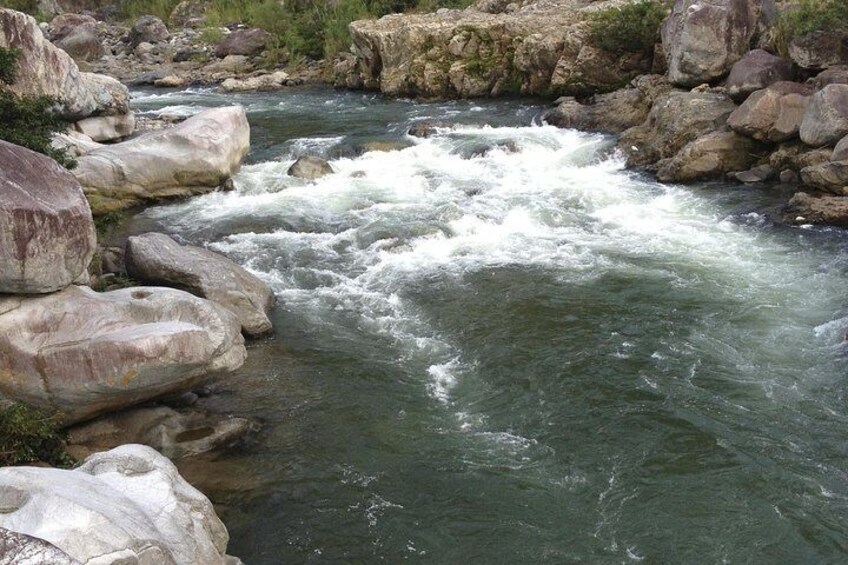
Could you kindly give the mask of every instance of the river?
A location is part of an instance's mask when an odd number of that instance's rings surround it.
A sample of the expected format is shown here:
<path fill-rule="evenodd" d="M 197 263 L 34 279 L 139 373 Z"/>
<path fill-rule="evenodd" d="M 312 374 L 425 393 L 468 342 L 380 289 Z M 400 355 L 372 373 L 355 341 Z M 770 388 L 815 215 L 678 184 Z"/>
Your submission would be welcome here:
<path fill-rule="evenodd" d="M 132 231 L 160 230 L 227 255 L 267 281 L 276 292 L 275 337 L 250 344 L 247 365 L 224 383 L 216 402 L 227 411 L 260 419 L 265 427 L 252 444 L 226 456 L 226 469 L 251 489 L 213 494 L 231 534 L 230 552 L 250 565 L 305 563 L 561 564 L 570 563 L 838 563 L 848 559 L 848 415 L 846 407 L 846 233 L 837 229 L 775 226 L 767 214 L 787 198 L 784 191 L 715 183 L 693 187 L 665 186 L 626 168 L 609 137 L 543 126 L 533 101 L 472 101 L 432 104 L 385 100 L 372 94 L 301 89 L 285 93 L 221 95 L 206 91 L 136 91 L 134 103 L 144 113 L 191 114 L 205 107 L 237 103 L 246 106 L 252 127 L 252 155 L 235 180 L 236 190 L 147 209 L 131 222 Z M 295 180 L 285 173 L 298 154 L 327 156 L 336 173 L 316 181 Z M 425 140 L 404 135 L 409 125 L 423 118 L 447 119 L 462 125 Z"/>

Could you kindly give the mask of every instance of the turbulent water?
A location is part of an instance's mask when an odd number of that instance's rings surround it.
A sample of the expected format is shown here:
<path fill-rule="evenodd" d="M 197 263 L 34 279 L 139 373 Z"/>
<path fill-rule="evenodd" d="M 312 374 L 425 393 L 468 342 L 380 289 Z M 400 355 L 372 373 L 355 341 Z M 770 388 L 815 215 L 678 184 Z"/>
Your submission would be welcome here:
<path fill-rule="evenodd" d="M 625 169 L 609 138 L 544 126 L 534 106 L 512 102 L 421 104 L 325 91 L 223 97 L 205 92 L 135 93 L 141 111 L 189 114 L 207 106 L 244 103 L 253 126 L 251 161 L 235 179 L 236 190 L 148 210 L 134 220 L 133 230 L 159 229 L 226 254 L 271 284 L 277 297 L 274 338 L 251 345 L 247 366 L 227 382 L 218 402 L 230 412 L 261 418 L 266 426 L 254 443 L 223 462 L 245 491 L 213 493 L 231 533 L 230 551 L 250 564 L 317 563 L 835 563 L 848 560 L 848 426 L 845 331 L 846 237 L 839 230 L 775 227 L 764 214 L 786 195 L 734 186 L 667 187 Z M 328 157 L 336 173 L 316 181 L 294 180 L 285 171 L 301 153 Z M 410 124 L 426 116 L 454 120 L 462 126 L 423 140 L 404 135 Z"/>

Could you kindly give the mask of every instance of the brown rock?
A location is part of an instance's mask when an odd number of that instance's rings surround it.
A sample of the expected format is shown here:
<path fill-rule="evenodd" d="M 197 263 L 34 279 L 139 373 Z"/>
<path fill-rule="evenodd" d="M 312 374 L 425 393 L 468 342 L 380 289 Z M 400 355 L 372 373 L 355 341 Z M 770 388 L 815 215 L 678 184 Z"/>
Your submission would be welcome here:
<path fill-rule="evenodd" d="M 793 79 L 792 65 L 787 61 L 759 48 L 746 54 L 737 62 L 733 66 L 726 82 L 726 87 L 729 95 L 736 100 L 742 100 L 752 93 L 781 81 L 789 81 Z"/>
<path fill-rule="evenodd" d="M 787 212 L 785 216 L 786 220 L 792 223 L 802 223 L 823 224 L 848 227 L 848 198 L 835 196 L 821 196 L 815 197 L 805 193 L 796 193 L 788 203 Z"/>
<path fill-rule="evenodd" d="M 150 15 L 140 16 L 131 29 L 127 39 L 128 44 L 134 49 L 142 43 L 156 44 L 167 40 L 170 36 L 167 28 L 160 18 Z"/>
<path fill-rule="evenodd" d="M 754 93 L 728 117 L 728 125 L 736 132 L 760 141 L 778 143 L 798 136 L 801 124 L 810 99 L 811 90 L 803 85 L 791 82 L 779 82 Z"/>
<path fill-rule="evenodd" d="M 790 43 L 788 49 L 790 58 L 800 67 L 804 69 L 816 70 L 825 69 L 832 66 L 848 64 L 848 31 L 842 30 L 834 30 L 832 31 L 816 31 L 803 36 L 794 38 Z"/>
<path fill-rule="evenodd" d="M 756 142 L 730 131 L 708 133 L 690 142 L 673 157 L 660 162 L 656 177 L 663 182 L 689 182 L 724 177 L 728 172 L 746 169 L 756 162 L 762 150 Z"/>
<path fill-rule="evenodd" d="M 844 196 L 848 195 L 848 161 L 827 161 L 827 162 L 806 167 L 801 170 L 801 178 L 805 185 L 829 192 L 840 196 Z"/>
<path fill-rule="evenodd" d="M 800 136 L 802 141 L 810 146 L 817 147 L 828 145 L 834 145 L 848 133 L 848 84 L 830 84 L 814 94 L 810 100 L 802 121 L 800 129 Z"/>
<path fill-rule="evenodd" d="M 223 38 L 217 47 L 215 53 L 218 58 L 223 58 L 230 55 L 255 56 L 259 54 L 266 49 L 273 39 L 273 36 L 260 28 L 238 29 Z"/>

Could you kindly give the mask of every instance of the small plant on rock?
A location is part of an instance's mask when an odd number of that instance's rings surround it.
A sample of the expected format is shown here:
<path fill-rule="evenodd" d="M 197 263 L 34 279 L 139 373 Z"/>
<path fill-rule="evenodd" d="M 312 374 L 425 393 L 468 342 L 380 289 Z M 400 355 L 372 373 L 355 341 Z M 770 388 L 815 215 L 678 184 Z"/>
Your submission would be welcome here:
<path fill-rule="evenodd" d="M 600 10 L 591 14 L 589 19 L 590 27 L 590 38 L 593 44 L 605 50 L 616 54 L 644 52 L 647 56 L 653 53 L 654 47 L 660 38 L 660 28 L 668 13 L 666 6 L 657 0 L 641 0 L 641 1 L 614 8 Z"/>
<path fill-rule="evenodd" d="M 788 45 L 793 39 L 815 31 L 827 31 L 841 29 L 848 29 L 848 2 L 844 0 L 800 0 L 795 3 L 784 8 L 774 29 L 774 45 L 777 51 L 785 56 L 788 52 Z"/>
<path fill-rule="evenodd" d="M 59 419 L 55 416 L 48 416 L 41 411 L 20 403 L 15 403 L 5 409 L 0 409 L 0 466 L 27 464 L 40 461 L 59 467 L 72 467 L 76 461 L 66 453 L 63 438 L 59 430 Z"/>

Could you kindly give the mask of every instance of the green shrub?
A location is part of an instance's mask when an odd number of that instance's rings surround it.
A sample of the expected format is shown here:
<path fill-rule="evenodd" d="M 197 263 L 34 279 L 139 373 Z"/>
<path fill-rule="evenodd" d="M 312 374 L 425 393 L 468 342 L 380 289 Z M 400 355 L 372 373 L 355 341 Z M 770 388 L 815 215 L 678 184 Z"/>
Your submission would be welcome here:
<path fill-rule="evenodd" d="M 0 466 L 18 465 L 41 461 L 56 466 L 71 467 L 75 462 L 65 451 L 64 441 L 59 429 L 59 421 L 57 416 L 48 416 L 41 411 L 20 403 L 16 403 L 0 412 Z"/>
<path fill-rule="evenodd" d="M 783 10 L 774 31 L 775 47 L 781 54 L 786 55 L 788 51 L 788 46 L 792 39 L 814 31 L 823 30 L 848 29 L 848 2 L 844 0 L 800 0 L 794 5 L 789 6 Z"/>
<path fill-rule="evenodd" d="M 31 15 L 35 15 L 39 12 L 38 5 L 38 0 L 0 0 L 0 7 L 14 10 L 26 13 Z"/>
<path fill-rule="evenodd" d="M 652 53 L 655 45 L 659 40 L 661 24 L 669 12 L 661 2 L 654 0 L 642 0 L 637 2 L 618 7 L 595 12 L 590 15 L 590 38 L 593 44 L 611 53 L 620 54 L 631 52 Z"/>
<path fill-rule="evenodd" d="M 18 61 L 20 56 L 19 50 L 7 48 L 0 48 L 0 84 L 10 85 L 15 81 L 17 70 Z"/>

